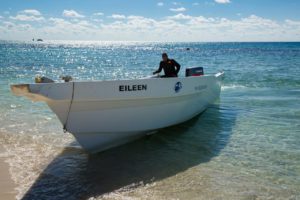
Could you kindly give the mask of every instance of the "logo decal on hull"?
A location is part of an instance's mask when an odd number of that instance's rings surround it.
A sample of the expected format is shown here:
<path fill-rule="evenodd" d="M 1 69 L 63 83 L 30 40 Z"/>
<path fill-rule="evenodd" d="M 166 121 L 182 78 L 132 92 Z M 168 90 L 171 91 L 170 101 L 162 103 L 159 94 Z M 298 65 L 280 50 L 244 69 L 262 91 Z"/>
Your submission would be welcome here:
<path fill-rule="evenodd" d="M 177 82 L 175 85 L 174 89 L 177 94 L 182 88 L 182 83 L 181 82 Z"/>

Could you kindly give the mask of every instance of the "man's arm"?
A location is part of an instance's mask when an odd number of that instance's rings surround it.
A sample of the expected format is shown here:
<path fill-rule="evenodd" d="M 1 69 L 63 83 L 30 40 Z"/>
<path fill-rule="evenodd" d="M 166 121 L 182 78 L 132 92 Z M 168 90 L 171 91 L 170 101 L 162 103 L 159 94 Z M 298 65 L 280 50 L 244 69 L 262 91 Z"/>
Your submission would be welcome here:
<path fill-rule="evenodd" d="M 161 72 L 163 67 L 162 68 L 162 63 L 160 63 L 159 69 L 152 73 L 155 74 L 160 73 Z"/>
<path fill-rule="evenodd" d="M 181 67 L 179 63 L 177 63 L 174 59 L 173 61 L 174 65 L 176 68 L 176 74 L 178 74 L 180 70 Z"/>

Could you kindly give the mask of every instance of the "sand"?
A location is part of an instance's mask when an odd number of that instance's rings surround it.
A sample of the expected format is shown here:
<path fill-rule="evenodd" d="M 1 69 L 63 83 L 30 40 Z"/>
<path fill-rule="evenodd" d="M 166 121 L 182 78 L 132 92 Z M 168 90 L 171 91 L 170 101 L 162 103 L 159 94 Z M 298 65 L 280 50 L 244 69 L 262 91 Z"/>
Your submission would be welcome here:
<path fill-rule="evenodd" d="M 4 159 L 0 157 L 0 199 L 10 200 L 14 200 L 16 195 L 16 191 L 14 190 L 15 186 L 14 182 L 13 181 L 10 176 L 9 172 L 9 168 L 8 164 L 4 161 Z M 0 146 L 0 153 L 2 153 L 4 151 L 3 147 Z"/>

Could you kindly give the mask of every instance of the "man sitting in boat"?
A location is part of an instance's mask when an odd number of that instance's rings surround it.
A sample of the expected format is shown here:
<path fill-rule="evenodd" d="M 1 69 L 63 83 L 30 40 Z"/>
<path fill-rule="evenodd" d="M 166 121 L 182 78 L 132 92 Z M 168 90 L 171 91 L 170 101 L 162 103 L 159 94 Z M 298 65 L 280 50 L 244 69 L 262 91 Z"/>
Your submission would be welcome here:
<path fill-rule="evenodd" d="M 163 68 L 165 75 L 161 76 L 162 77 L 177 77 L 178 75 L 179 70 L 180 72 L 180 67 L 181 67 L 179 63 L 178 63 L 173 59 L 169 59 L 167 54 L 165 53 L 163 53 L 162 56 L 162 61 L 160 63 L 159 69 L 152 74 L 156 74 L 159 73 L 162 71 Z"/>

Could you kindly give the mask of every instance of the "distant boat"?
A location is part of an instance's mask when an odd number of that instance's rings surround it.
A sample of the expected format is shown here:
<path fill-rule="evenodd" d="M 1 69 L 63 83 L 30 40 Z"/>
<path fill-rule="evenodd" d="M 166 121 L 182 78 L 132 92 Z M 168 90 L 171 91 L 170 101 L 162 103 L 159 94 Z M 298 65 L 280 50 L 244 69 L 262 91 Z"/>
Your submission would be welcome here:
<path fill-rule="evenodd" d="M 39 42 L 43 42 L 43 39 L 38 39 L 35 41 Z"/>
<path fill-rule="evenodd" d="M 159 129 L 181 123 L 194 117 L 202 112 L 220 96 L 222 73 L 218 73 L 214 75 L 201 75 L 197 72 L 203 73 L 203 68 L 199 69 L 187 69 L 187 77 L 173 78 L 147 78 L 132 80 L 90 81 L 62 82 L 54 82 L 46 77 L 38 78 L 37 82 L 41 83 L 11 85 L 11 89 L 14 94 L 20 96 L 25 96 L 34 101 L 44 101 L 57 116 L 64 127 L 64 129 L 73 134 L 82 147 L 91 153 L 102 151 L 115 146 L 126 143 Z"/>

